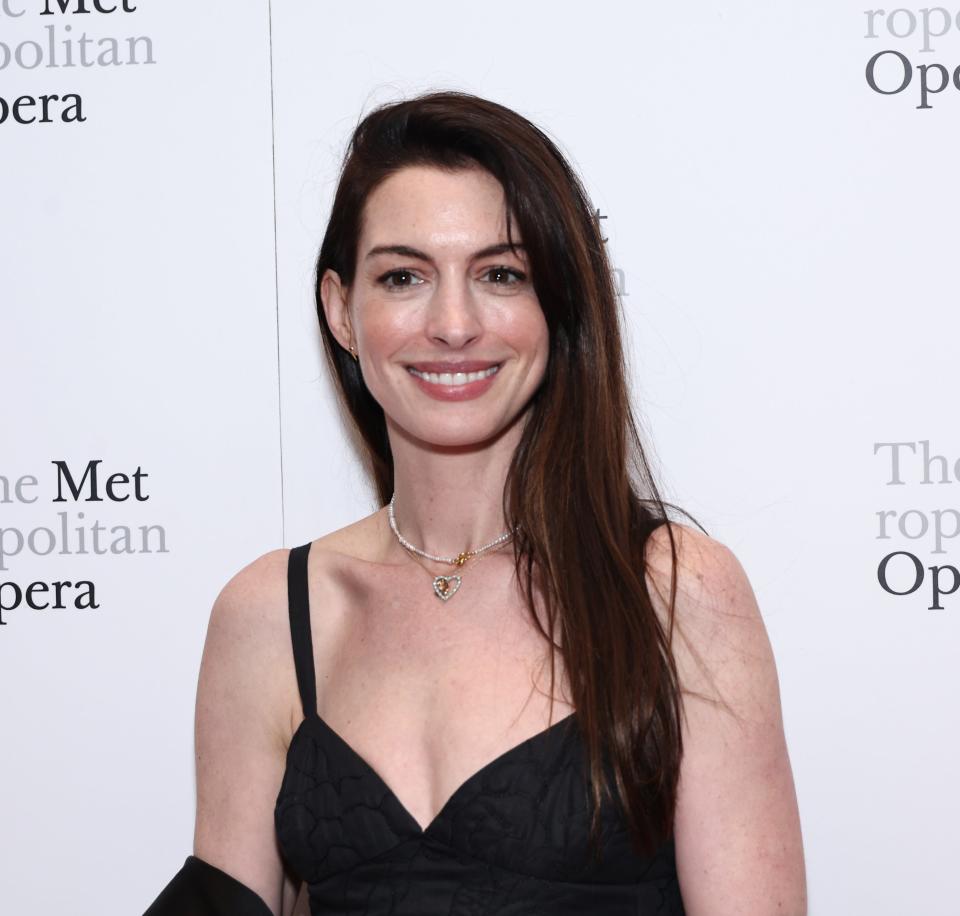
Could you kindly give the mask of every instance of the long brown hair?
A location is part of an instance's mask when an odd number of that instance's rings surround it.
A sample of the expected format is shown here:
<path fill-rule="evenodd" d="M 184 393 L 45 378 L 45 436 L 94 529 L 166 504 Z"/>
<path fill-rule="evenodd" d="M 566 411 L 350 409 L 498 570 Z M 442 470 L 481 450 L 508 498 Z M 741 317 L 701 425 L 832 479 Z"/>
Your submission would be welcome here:
<path fill-rule="evenodd" d="M 513 540 L 515 568 L 535 625 L 550 644 L 551 699 L 555 680 L 555 650 L 562 652 L 578 723 L 587 750 L 594 804 L 590 838 L 596 843 L 601 799 L 610 795 L 601 754 L 607 752 L 636 853 L 647 856 L 671 836 L 682 752 L 680 685 L 672 652 L 677 554 L 673 531 L 668 523 L 672 568 L 666 632 L 659 619 L 645 583 L 645 544 L 654 530 L 669 520 L 640 441 L 628 393 L 622 342 L 621 314 L 611 266 L 592 207 L 578 177 L 550 138 L 531 122 L 504 106 L 461 91 L 439 91 L 378 107 L 360 121 L 351 137 L 316 266 L 316 302 L 326 354 L 343 404 L 355 423 L 381 507 L 393 493 L 393 463 L 383 410 L 367 390 L 357 362 L 338 344 L 326 322 L 319 285 L 328 267 L 348 286 L 353 284 L 364 204 L 373 189 L 405 166 L 426 165 L 452 170 L 481 166 L 500 182 L 505 193 L 508 243 L 513 244 L 511 217 L 515 217 L 531 267 L 532 281 L 549 329 L 549 359 L 508 472 L 503 498 L 504 520 L 518 532 Z M 534 582 L 543 599 L 547 622 L 544 628 L 534 608 Z"/>

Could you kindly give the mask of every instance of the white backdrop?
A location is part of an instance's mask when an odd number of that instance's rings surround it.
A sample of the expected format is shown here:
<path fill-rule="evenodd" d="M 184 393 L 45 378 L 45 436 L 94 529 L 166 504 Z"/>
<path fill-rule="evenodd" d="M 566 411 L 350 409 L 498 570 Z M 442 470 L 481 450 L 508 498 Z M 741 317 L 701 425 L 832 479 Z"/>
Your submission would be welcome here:
<path fill-rule="evenodd" d="M 960 440 L 951 418 L 949 358 L 959 329 L 956 274 L 960 84 L 922 97 L 960 64 L 960 9 L 910 7 L 873 15 L 848 0 L 717 2 L 664 6 L 490 3 L 456 10 L 438 3 L 339 5 L 276 0 L 271 4 L 141 2 L 134 13 L 41 16 L 42 1 L 16 0 L 0 7 L 0 94 L 10 109 L 0 128 L 3 425 L 0 471 L 12 491 L 0 507 L 1 583 L 90 579 L 99 609 L 3 609 L 0 642 L 5 747 L 0 759 L 0 908 L 7 912 L 119 915 L 141 912 L 190 852 L 193 825 L 192 714 L 200 652 L 212 598 L 231 574 L 268 548 L 301 543 L 373 511 L 372 495 L 345 440 L 320 352 L 310 276 L 348 134 L 375 104 L 436 88 L 463 88 L 511 106 L 550 132 L 584 176 L 622 280 L 635 396 L 667 491 L 738 555 L 753 582 L 778 660 L 785 721 L 803 823 L 812 916 L 946 916 L 957 913 L 958 740 L 951 715 L 959 686 L 960 594 L 947 594 L 955 582 Z M 162 525 L 168 552 L 72 556 L 13 553 L 18 533 L 59 525 L 64 511 L 71 525 L 128 526 L 139 548 L 139 525 Z M 59 42 L 92 36 L 150 37 L 154 63 L 48 67 L 51 21 Z M 56 504 L 56 461 L 64 460 L 77 478 L 97 458 L 102 475 L 143 470 L 143 500 Z M 80 93 L 87 121 L 18 124 L 13 100 L 45 93 Z M 16 501 L 13 482 L 34 475 L 33 504 Z M 887 587 L 878 582 L 878 566 L 891 553 Z M 13 587 L 0 584 L 3 608 L 12 604 Z M 915 561 L 924 581 L 908 595 Z"/>

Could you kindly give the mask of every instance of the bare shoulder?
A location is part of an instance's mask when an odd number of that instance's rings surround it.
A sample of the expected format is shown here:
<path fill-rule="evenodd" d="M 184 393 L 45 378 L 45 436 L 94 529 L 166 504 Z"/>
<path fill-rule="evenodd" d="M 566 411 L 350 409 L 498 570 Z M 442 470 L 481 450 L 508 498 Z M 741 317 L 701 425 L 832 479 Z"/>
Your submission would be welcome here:
<path fill-rule="evenodd" d="M 288 549 L 280 548 L 261 555 L 237 571 L 221 588 L 213 607 L 211 622 L 219 627 L 240 630 L 269 625 L 286 601 Z"/>
<path fill-rule="evenodd" d="M 287 569 L 290 551 L 284 547 L 261 555 L 235 573 L 222 587 L 214 603 L 209 624 L 222 638 L 216 643 L 216 647 L 227 651 L 249 641 L 251 649 L 264 646 L 264 637 L 268 647 L 279 640 L 270 634 L 285 633 L 277 624 L 285 621 L 287 616 Z M 250 640 L 256 636 L 256 645 Z"/>
<path fill-rule="evenodd" d="M 247 716 L 255 715 L 271 741 L 281 750 L 290 700 L 290 681 L 292 666 L 287 607 L 287 573 L 288 549 L 277 549 L 260 556 L 236 572 L 222 587 L 211 610 L 201 664 L 197 703 L 198 726 L 220 721 L 222 711 L 241 701 L 251 704 L 245 711 Z"/>
<path fill-rule="evenodd" d="M 202 665 L 203 673 L 220 672 L 225 689 L 240 689 L 248 683 L 259 698 L 265 721 L 271 721 L 274 738 L 285 747 L 302 714 L 293 660 L 289 615 L 288 572 L 290 548 L 278 548 L 259 556 L 237 571 L 221 588 L 210 615 Z M 334 599 L 338 568 L 350 559 L 370 552 L 371 528 L 376 524 L 374 515 L 318 537 L 310 542 L 308 561 L 314 645 L 322 646 L 329 632 L 329 618 L 337 603 Z M 331 614 L 314 611 L 318 606 Z"/>
<path fill-rule="evenodd" d="M 675 522 L 662 524 L 652 532 L 647 542 L 646 555 L 647 570 L 658 593 L 669 594 L 670 578 L 673 573 L 673 560 L 671 552 L 671 535 L 677 561 L 677 587 L 685 607 L 695 610 L 718 606 L 718 593 L 742 588 L 747 585 L 744 571 L 738 559 L 726 545 L 693 527 Z"/>
<path fill-rule="evenodd" d="M 225 685 L 233 680 L 251 684 L 261 699 L 265 721 L 271 721 L 275 739 L 284 750 L 302 715 L 293 659 L 289 614 L 288 573 L 291 549 L 281 548 L 267 552 L 241 568 L 225 583 L 214 602 L 209 624 L 203 664 L 205 668 L 221 666 L 234 673 L 224 678 Z M 312 540 L 307 564 L 312 606 L 325 606 L 337 560 L 350 552 L 352 525 Z M 325 631 L 323 615 L 312 612 L 314 644 L 322 643 Z"/>
<path fill-rule="evenodd" d="M 647 580 L 655 607 L 665 623 L 672 582 L 676 578 L 673 649 L 683 689 L 689 694 L 724 702 L 727 693 L 749 691 L 754 687 L 768 691 L 774 686 L 775 674 L 772 651 L 760 609 L 746 571 L 738 558 L 728 546 L 695 528 L 671 522 L 660 526 L 650 536 L 647 547 Z M 674 567 L 670 538 L 672 533 L 676 559 Z"/>
<path fill-rule="evenodd" d="M 235 638 L 248 634 L 257 634 L 260 645 L 282 643 L 289 649 L 288 610 L 288 567 L 291 549 L 280 548 L 261 555 L 235 573 L 222 588 L 215 602 L 210 623 Z M 350 525 L 318 537 L 310 542 L 308 567 L 311 580 L 322 579 L 325 568 L 331 567 L 338 557 L 348 557 L 364 553 L 369 519 L 363 519 Z"/>

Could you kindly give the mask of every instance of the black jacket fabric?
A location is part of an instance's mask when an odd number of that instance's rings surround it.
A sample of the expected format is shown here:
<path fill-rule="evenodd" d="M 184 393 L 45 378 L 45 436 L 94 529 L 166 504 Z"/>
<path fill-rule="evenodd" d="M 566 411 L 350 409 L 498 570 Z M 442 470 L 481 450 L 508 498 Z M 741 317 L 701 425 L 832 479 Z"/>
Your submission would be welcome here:
<path fill-rule="evenodd" d="M 261 897 L 241 882 L 220 869 L 190 854 L 181 868 L 146 911 L 143 916 L 273 916 L 270 909 Z"/>

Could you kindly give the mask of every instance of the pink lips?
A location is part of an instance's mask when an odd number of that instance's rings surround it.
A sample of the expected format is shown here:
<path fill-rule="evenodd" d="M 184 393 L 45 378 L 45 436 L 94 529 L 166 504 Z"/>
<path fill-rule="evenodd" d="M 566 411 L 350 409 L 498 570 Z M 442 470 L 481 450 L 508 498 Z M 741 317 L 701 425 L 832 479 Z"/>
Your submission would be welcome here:
<path fill-rule="evenodd" d="M 439 373 L 447 372 L 451 373 L 462 372 L 466 373 L 486 370 L 499 363 L 495 361 L 484 361 L 473 360 L 457 362 L 449 361 L 420 362 L 409 364 L 407 368 L 413 368 L 420 372 Z"/>
<path fill-rule="evenodd" d="M 426 394 L 435 399 L 445 401 L 460 401 L 472 399 L 480 396 L 490 388 L 499 373 L 499 370 L 489 376 L 465 384 L 455 385 L 436 384 L 420 377 L 411 372 L 408 373 Z M 409 367 L 425 372 L 475 372 L 490 368 L 497 363 L 467 362 L 458 364 L 442 363 L 419 363 Z"/>

